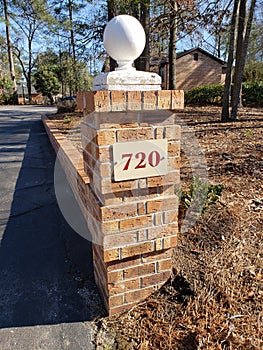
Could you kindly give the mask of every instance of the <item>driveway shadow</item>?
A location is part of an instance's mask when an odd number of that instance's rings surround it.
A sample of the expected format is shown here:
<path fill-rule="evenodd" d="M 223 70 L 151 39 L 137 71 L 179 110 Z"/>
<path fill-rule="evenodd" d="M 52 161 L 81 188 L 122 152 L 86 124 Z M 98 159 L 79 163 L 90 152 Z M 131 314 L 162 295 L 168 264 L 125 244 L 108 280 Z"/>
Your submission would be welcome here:
<path fill-rule="evenodd" d="M 54 173 L 54 166 L 56 157 L 45 132 L 41 121 L 36 119 L 26 123 L 30 126 L 30 132 L 26 147 L 24 144 L 24 156 L 15 188 L 10 214 L 4 232 L 0 248 L 0 328 L 88 321 L 101 314 L 104 310 L 93 278 L 93 273 L 91 243 L 80 236 L 67 224 L 60 211 L 56 200 L 53 181 Z M 74 202 L 73 195 L 61 170 L 60 177 L 68 197 Z M 75 211 L 79 221 L 83 225 L 86 225 L 79 209 Z"/>

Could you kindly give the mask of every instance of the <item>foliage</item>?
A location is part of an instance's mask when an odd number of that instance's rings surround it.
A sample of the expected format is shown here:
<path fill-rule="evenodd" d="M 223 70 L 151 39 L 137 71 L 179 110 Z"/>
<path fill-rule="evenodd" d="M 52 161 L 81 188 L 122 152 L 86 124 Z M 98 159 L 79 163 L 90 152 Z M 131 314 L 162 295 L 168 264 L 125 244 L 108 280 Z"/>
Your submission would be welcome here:
<path fill-rule="evenodd" d="M 254 82 L 263 81 L 263 62 L 253 61 L 255 60 L 249 60 L 246 65 L 245 67 L 244 76 L 244 81 L 250 82 Z"/>
<path fill-rule="evenodd" d="M 90 90 L 91 86 L 91 81 L 85 62 L 81 61 L 74 62 L 74 60 L 68 52 L 62 52 L 58 55 L 54 52 L 50 50 L 38 55 L 36 62 L 36 71 L 34 75 L 35 82 L 34 85 L 38 91 L 42 92 L 45 95 L 52 99 L 52 95 L 60 93 L 64 96 L 73 96 L 75 92 L 75 87 L 77 87 L 77 91 Z M 77 74 L 78 80 L 75 85 L 74 74 Z"/>
<path fill-rule="evenodd" d="M 1 80 L 0 78 L 0 105 L 7 104 L 13 104 L 16 100 L 16 96 L 13 92 L 12 90 L 13 84 L 11 79 L 4 76 Z"/>
<path fill-rule="evenodd" d="M 66 124 L 71 124 L 75 122 L 76 121 L 76 117 L 75 115 L 71 116 L 73 115 L 65 115 L 65 117 L 63 119 L 63 123 Z"/>
<path fill-rule="evenodd" d="M 12 83 L 11 79 L 4 77 L 1 79 L 0 80 L 0 87 L 1 89 L 10 90 L 12 87 Z"/>
<path fill-rule="evenodd" d="M 47 96 L 50 100 L 51 103 L 53 103 L 53 95 L 54 95 L 58 94 L 60 90 L 60 86 L 59 81 L 56 75 L 53 71 L 46 68 L 40 68 L 34 75 L 34 81 L 35 81 L 34 85 L 37 92 L 41 92 L 44 96 Z"/>
<path fill-rule="evenodd" d="M 195 105 L 199 106 L 212 105 L 221 105 L 224 88 L 224 86 L 220 84 L 216 84 L 216 85 L 203 86 L 197 87 L 187 91 L 185 91 L 185 103 L 188 105 Z"/>
<path fill-rule="evenodd" d="M 247 106 L 254 106 L 256 107 L 263 106 L 263 81 L 259 82 L 247 83 L 243 83 L 242 94 L 243 104 Z"/>
<path fill-rule="evenodd" d="M 222 85 L 213 85 L 209 86 L 202 86 L 185 91 L 185 103 L 188 105 L 205 106 L 210 105 L 221 106 L 222 102 L 222 98 L 224 86 Z M 251 106 L 258 107 L 263 106 L 263 80 L 258 82 L 247 82 L 243 83 L 242 88 L 242 103 L 246 106 Z"/>
<path fill-rule="evenodd" d="M 190 186 L 188 191 L 182 191 L 180 203 L 181 207 L 185 209 L 189 207 L 194 203 L 195 207 L 202 209 L 201 213 L 202 215 L 209 206 L 215 204 L 219 199 L 222 194 L 223 188 L 223 184 L 215 185 L 211 185 L 205 182 L 198 178 L 194 178 Z"/>

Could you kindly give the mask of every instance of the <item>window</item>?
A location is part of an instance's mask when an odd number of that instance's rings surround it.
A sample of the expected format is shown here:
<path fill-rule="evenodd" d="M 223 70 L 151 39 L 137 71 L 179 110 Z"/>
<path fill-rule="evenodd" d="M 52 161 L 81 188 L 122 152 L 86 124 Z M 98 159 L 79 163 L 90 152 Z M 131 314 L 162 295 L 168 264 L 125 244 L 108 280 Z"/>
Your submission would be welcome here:
<path fill-rule="evenodd" d="M 163 83 L 165 79 L 165 71 L 164 66 L 161 66 L 159 70 L 159 75 L 161 76 L 162 80 Z"/>
<path fill-rule="evenodd" d="M 194 53 L 194 61 L 198 61 L 198 53 Z"/>

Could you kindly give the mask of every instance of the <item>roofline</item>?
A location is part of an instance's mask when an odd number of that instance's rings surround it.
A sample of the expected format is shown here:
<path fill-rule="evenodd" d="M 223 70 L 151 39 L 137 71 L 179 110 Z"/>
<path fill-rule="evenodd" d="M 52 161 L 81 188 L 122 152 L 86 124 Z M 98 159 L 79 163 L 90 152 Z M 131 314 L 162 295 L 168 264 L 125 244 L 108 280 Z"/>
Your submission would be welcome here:
<path fill-rule="evenodd" d="M 176 58 L 177 59 L 181 59 L 179 58 L 183 57 L 188 54 L 197 50 L 206 55 L 222 64 L 222 65 L 226 63 L 225 61 L 213 55 L 207 51 L 199 47 L 197 47 L 177 53 Z"/>

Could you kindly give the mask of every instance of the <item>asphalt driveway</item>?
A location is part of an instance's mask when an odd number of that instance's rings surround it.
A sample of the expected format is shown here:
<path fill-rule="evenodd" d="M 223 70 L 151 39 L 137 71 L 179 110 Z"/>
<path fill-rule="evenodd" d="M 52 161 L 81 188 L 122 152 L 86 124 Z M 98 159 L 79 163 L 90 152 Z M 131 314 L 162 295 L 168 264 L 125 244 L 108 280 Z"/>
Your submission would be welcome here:
<path fill-rule="evenodd" d="M 0 345 L 1 350 L 13 349 L 46 349 L 50 350 L 69 349 L 93 349 L 94 327 L 92 320 L 104 311 L 93 278 L 91 244 L 72 229 L 63 217 L 57 204 L 53 183 L 55 155 L 41 122 L 41 114 L 56 112 L 53 107 L 16 106 L 16 107 L 0 107 L 0 192 L 1 196 L 0 213 Z M 75 201 L 61 169 L 61 180 L 68 197 Z M 83 220 L 80 213 L 79 220 Z"/>

